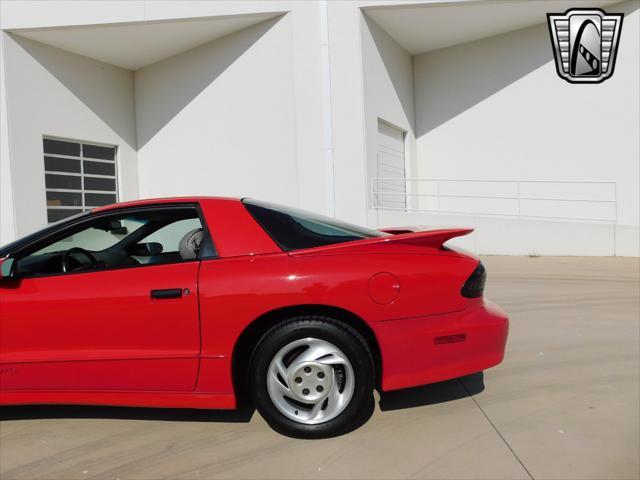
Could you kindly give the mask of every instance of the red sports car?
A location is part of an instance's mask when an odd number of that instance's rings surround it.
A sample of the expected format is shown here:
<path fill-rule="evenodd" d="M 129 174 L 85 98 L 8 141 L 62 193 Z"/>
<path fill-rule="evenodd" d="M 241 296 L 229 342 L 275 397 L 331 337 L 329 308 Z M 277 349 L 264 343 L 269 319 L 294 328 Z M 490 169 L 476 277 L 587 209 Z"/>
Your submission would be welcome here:
<path fill-rule="evenodd" d="M 406 230 L 376 231 L 262 201 L 198 197 L 138 201 L 101 207 L 50 226 L 0 249 L 0 404 L 81 404 L 234 409 L 242 392 L 250 392 L 256 407 L 273 428 L 285 434 L 302 437 L 325 437 L 350 430 L 373 403 L 373 388 L 389 391 L 445 380 L 483 370 L 502 361 L 509 321 L 500 308 L 482 298 L 486 271 L 478 259 L 442 245 L 449 239 L 471 232 L 467 229 L 414 232 Z"/>

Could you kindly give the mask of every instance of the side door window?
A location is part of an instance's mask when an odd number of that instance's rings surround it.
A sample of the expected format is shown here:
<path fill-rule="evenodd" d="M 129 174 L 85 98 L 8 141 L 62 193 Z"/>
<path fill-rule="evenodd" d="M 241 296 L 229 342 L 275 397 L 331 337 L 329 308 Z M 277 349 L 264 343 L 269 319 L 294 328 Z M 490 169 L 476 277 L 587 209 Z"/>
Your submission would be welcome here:
<path fill-rule="evenodd" d="M 196 259 L 204 235 L 197 209 L 193 207 L 178 207 L 174 208 L 155 208 L 129 213 L 122 212 L 97 218 L 83 222 L 65 234 L 57 235 L 18 256 L 16 271 L 19 276 L 33 276 L 57 274 L 65 274 L 105 269 L 133 267 L 150 264 L 182 262 Z"/>
<path fill-rule="evenodd" d="M 197 255 L 202 239 L 202 226 L 199 218 L 186 218 L 170 223 L 155 231 L 141 240 L 134 248 L 133 252 L 137 261 L 144 264 L 166 263 L 193 258 Z"/>

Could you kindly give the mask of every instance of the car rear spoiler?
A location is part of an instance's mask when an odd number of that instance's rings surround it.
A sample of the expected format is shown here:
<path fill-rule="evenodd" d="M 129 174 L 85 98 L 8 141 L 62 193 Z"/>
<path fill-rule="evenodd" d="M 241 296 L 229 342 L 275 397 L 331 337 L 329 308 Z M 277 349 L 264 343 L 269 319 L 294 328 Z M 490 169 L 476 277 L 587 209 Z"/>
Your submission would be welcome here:
<path fill-rule="evenodd" d="M 414 233 L 419 231 L 423 229 L 416 227 L 392 227 L 388 228 L 380 229 L 381 232 L 392 234 L 394 235 L 406 233 Z"/>
<path fill-rule="evenodd" d="M 360 240 L 318 247 L 290 252 L 293 255 L 312 253 L 342 251 L 352 253 L 385 249 L 392 245 L 416 246 L 437 249 L 441 249 L 444 243 L 450 239 L 470 234 L 473 230 L 472 228 L 444 229 L 414 232 L 405 228 L 400 229 L 388 229 L 382 230 L 386 233 L 390 233 L 394 231 L 403 231 L 393 235 Z"/>
<path fill-rule="evenodd" d="M 397 233 L 390 237 L 380 237 L 387 243 L 391 243 L 413 245 L 424 246 L 434 248 L 441 248 L 444 243 L 450 239 L 470 234 L 474 230 L 471 228 L 465 228 L 461 229 L 440 229 L 425 231 L 413 231 L 404 229 L 402 233 Z M 387 233 L 392 233 L 386 230 Z"/>

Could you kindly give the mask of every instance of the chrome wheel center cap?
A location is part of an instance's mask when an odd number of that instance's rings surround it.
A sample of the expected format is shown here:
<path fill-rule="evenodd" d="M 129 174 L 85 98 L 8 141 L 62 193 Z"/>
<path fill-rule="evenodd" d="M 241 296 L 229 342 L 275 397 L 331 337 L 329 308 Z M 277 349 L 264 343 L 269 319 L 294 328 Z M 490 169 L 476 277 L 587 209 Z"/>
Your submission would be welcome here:
<path fill-rule="evenodd" d="M 330 365 L 311 361 L 307 362 L 294 363 L 288 367 L 288 382 L 292 391 L 298 400 L 307 403 L 316 403 L 324 399 L 332 389 L 334 381 L 333 374 L 333 370 Z"/>

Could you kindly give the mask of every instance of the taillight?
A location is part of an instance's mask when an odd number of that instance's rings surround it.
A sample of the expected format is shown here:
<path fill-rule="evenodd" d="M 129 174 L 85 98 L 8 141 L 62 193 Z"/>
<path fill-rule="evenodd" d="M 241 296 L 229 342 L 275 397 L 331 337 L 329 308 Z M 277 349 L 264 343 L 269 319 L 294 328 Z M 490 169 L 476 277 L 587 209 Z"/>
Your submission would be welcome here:
<path fill-rule="evenodd" d="M 465 297 L 470 298 L 474 298 L 481 297 L 483 294 L 486 278 L 486 271 L 482 263 L 483 262 L 479 262 L 476 268 L 472 273 L 463 286 L 461 290 L 461 294 Z"/>

